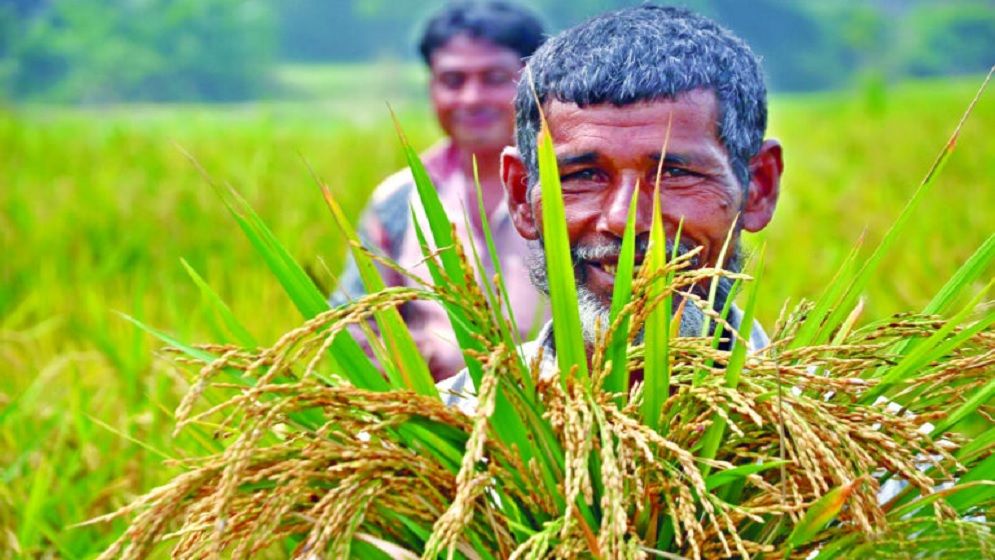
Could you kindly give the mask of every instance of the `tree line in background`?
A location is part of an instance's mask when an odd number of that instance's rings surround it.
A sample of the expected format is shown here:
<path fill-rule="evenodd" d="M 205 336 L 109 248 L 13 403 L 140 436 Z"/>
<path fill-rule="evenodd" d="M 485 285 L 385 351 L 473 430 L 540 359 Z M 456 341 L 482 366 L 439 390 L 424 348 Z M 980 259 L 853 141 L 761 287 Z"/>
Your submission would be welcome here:
<path fill-rule="evenodd" d="M 413 59 L 416 36 L 426 16 L 445 1 L 403 2 L 373 0 L 0 0 L 0 99 L 95 103 L 126 101 L 206 100 L 213 101 L 252 99 L 273 95 L 272 69 L 281 62 L 354 62 Z M 715 18 L 744 38 L 763 57 L 773 90 L 802 91 L 844 87 L 866 77 L 889 80 L 905 76 L 927 76 L 984 71 L 995 62 L 995 0 L 953 0 L 941 3 L 922 0 L 867 0 L 858 5 L 842 0 L 807 2 L 800 0 L 687 0 L 681 3 Z M 535 0 L 524 2 L 543 16 L 551 33 L 607 9 L 642 3 L 638 0 Z"/>

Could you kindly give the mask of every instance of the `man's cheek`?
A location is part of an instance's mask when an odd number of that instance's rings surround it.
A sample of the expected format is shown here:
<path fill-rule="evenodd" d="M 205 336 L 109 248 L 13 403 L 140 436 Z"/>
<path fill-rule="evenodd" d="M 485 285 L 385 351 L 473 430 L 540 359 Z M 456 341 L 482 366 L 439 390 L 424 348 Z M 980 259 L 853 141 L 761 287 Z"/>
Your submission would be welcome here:
<path fill-rule="evenodd" d="M 568 236 L 572 245 L 586 234 L 596 229 L 596 225 L 600 215 L 600 212 L 594 210 L 586 204 L 573 204 L 565 207 L 565 213 Z"/>

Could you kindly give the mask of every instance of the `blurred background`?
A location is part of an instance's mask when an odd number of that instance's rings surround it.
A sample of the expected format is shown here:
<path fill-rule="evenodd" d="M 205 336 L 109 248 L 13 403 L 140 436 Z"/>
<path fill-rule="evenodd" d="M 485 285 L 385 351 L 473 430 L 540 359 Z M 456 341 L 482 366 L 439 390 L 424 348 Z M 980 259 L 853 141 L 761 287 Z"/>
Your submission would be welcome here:
<path fill-rule="evenodd" d="M 92 104 L 143 101 L 226 101 L 333 98 L 374 82 L 385 94 L 421 96 L 423 75 L 413 67 L 418 24 L 443 1 L 397 2 L 370 0 L 2 0 L 0 10 L 0 91 L 10 101 L 47 101 Z M 987 70 L 995 47 L 995 3 L 982 0 L 935 2 L 916 0 L 883 0 L 806 2 L 786 0 L 698 0 L 683 3 L 718 20 L 744 38 L 764 58 L 771 85 L 776 91 L 811 91 L 847 87 L 863 81 L 962 74 Z M 603 10 L 641 3 L 622 0 L 534 0 L 528 3 L 544 15 L 551 30 L 559 30 Z M 382 66 L 388 72 L 369 72 L 370 64 Z"/>
<path fill-rule="evenodd" d="M 404 163 L 385 103 L 391 103 L 415 148 L 424 149 L 441 136 L 427 102 L 426 71 L 413 48 L 424 20 L 442 1 L 321 0 L 0 0 L 0 367 L 0 557 L 93 558 L 125 527 L 120 521 L 77 528 L 72 525 L 113 510 L 179 472 L 174 463 L 220 445 L 208 433 L 189 430 L 172 439 L 172 412 L 187 386 L 188 373 L 159 351 L 163 345 L 122 317 L 127 315 L 187 342 L 226 342 L 232 334 L 187 270 L 202 276 L 264 345 L 302 320 L 210 187 L 209 181 L 236 187 L 325 291 L 332 287 L 345 249 L 308 168 L 328 183 L 348 214 L 356 218 L 373 186 Z M 768 264 L 760 306 L 761 320 L 772 326 L 784 304 L 819 294 L 862 232 L 871 248 L 881 238 L 944 145 L 995 58 L 995 1 L 843 0 L 703 0 L 684 3 L 732 28 L 763 57 L 772 92 L 770 134 L 783 141 L 786 165 L 781 201 L 772 226 L 746 243 L 768 243 Z M 965 126 L 956 151 L 867 293 L 863 322 L 921 308 L 965 259 L 995 230 L 995 95 L 988 91 Z M 553 33 L 600 11 L 640 2 L 581 0 L 536 0 L 524 3 L 537 9 Z"/>

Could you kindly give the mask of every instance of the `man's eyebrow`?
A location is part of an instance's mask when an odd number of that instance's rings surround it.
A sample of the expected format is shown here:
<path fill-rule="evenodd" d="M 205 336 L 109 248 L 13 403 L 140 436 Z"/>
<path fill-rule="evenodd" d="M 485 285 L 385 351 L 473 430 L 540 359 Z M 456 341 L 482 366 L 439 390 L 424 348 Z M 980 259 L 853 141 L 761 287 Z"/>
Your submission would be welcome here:
<path fill-rule="evenodd" d="M 588 163 L 594 163 L 597 159 L 597 153 L 593 151 L 589 151 L 580 154 L 557 157 L 557 165 L 560 167 L 565 167 L 571 165 L 583 164 Z"/>
<path fill-rule="evenodd" d="M 668 164 L 687 165 L 702 164 L 703 160 L 688 154 L 681 154 L 667 153 L 664 159 L 664 163 Z M 659 162 L 660 158 L 660 153 L 654 153 L 649 156 L 652 161 Z"/>

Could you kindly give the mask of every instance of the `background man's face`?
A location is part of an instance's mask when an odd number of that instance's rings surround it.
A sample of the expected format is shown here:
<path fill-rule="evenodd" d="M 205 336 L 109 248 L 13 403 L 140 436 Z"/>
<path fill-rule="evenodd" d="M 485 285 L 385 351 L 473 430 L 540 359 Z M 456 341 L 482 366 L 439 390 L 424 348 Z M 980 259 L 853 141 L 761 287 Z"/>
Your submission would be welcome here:
<path fill-rule="evenodd" d="M 770 219 L 778 191 L 762 179 L 745 193 L 734 175 L 730 160 L 717 132 L 718 104 L 712 91 L 694 90 L 670 100 L 643 102 L 620 107 L 608 104 L 584 107 L 554 100 L 547 103 L 545 111 L 557 156 L 562 185 L 568 233 L 576 262 L 577 282 L 583 305 L 590 311 L 606 313 L 610 305 L 616 263 L 632 195 L 639 188 L 635 232 L 645 240 L 652 221 L 652 198 L 662 148 L 671 122 L 670 140 L 661 175 L 661 209 L 664 226 L 671 240 L 683 216 L 681 246 L 703 248 L 697 260 L 700 265 L 727 264 L 716 262 L 728 232 L 735 226 L 737 213 L 744 212 L 740 223 L 752 231 L 763 228 Z M 521 234 L 528 239 L 539 239 L 541 232 L 541 188 L 521 189 L 527 181 L 519 154 L 508 151 L 502 161 L 512 215 Z M 775 152 L 773 163 L 767 167 L 780 169 L 780 148 L 772 141 L 761 153 Z M 685 318 L 694 321 L 692 308 L 685 308 Z M 644 255 L 636 255 L 637 266 Z"/>
<path fill-rule="evenodd" d="M 517 81 L 522 65 L 519 55 L 513 50 L 495 45 L 489 41 L 458 35 L 431 54 L 430 96 L 441 127 L 460 148 L 481 152 L 498 150 L 513 143 L 514 121 L 513 103 Z"/>

